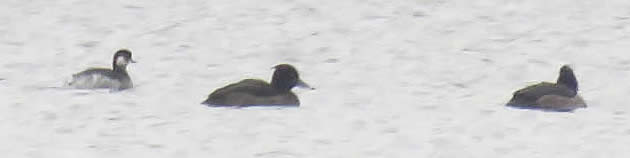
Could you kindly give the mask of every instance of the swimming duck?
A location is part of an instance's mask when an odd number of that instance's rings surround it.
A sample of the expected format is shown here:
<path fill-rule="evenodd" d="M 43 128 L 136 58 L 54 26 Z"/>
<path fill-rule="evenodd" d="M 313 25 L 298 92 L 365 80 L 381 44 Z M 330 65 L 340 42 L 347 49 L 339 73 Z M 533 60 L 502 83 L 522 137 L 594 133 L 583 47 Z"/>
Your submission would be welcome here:
<path fill-rule="evenodd" d="M 506 105 L 509 106 L 523 108 L 539 109 L 553 111 L 571 111 L 578 108 L 584 108 L 587 106 L 582 97 L 578 95 L 578 83 L 572 69 L 567 65 L 563 65 L 560 70 L 559 76 L 556 83 L 542 82 L 538 84 L 532 85 L 516 91 L 511 99 Z"/>
<path fill-rule="evenodd" d="M 113 58 L 112 69 L 100 68 L 91 68 L 73 75 L 73 79 L 67 84 L 71 87 L 81 89 L 103 89 L 122 90 L 132 88 L 133 84 L 126 70 L 127 65 L 130 63 L 134 63 L 136 62 L 132 59 L 132 55 L 130 51 L 126 49 L 121 49 L 115 53 Z"/>
<path fill-rule="evenodd" d="M 235 106 L 239 107 L 252 106 L 299 106 L 300 104 L 298 98 L 291 90 L 292 88 L 297 86 L 312 89 L 311 87 L 300 79 L 297 70 L 292 66 L 288 64 L 281 64 L 273 67 L 275 70 L 271 80 L 271 84 L 262 80 L 256 79 L 245 79 L 239 82 L 228 85 L 222 88 L 220 88 L 211 93 L 206 100 L 201 103 L 211 106 Z"/>

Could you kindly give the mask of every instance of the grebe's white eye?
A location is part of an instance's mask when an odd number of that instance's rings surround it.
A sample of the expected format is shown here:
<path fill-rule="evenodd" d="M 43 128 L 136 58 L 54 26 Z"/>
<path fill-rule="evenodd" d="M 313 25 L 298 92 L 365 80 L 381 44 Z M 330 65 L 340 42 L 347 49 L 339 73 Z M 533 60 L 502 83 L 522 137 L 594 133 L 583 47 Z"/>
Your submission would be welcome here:
<path fill-rule="evenodd" d="M 118 56 L 116 59 L 116 65 L 123 66 L 127 65 L 129 61 L 128 62 L 126 58 L 122 56 Z"/>

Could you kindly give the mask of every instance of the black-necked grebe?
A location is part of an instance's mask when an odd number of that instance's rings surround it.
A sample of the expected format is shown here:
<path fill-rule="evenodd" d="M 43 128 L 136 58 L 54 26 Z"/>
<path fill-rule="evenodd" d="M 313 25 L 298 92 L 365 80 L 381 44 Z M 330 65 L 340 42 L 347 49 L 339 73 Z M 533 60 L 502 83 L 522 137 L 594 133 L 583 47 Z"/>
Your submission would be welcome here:
<path fill-rule="evenodd" d="M 71 87 L 81 89 L 102 89 L 122 90 L 132 88 L 133 84 L 126 70 L 127 65 L 130 63 L 134 63 L 136 62 L 132 59 L 132 55 L 130 51 L 125 49 L 121 49 L 115 53 L 112 65 L 114 69 L 98 68 L 91 68 L 73 75 L 73 79 L 68 85 Z"/>

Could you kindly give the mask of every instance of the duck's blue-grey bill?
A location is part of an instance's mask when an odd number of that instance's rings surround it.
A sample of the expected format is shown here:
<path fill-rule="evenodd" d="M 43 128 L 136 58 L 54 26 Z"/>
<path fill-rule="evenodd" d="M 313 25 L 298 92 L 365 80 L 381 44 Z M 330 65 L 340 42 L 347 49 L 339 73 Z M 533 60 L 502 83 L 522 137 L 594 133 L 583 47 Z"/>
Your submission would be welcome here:
<path fill-rule="evenodd" d="M 316 89 L 312 87 L 300 79 L 299 79 L 296 85 L 298 87 L 304 88 L 312 90 Z"/>

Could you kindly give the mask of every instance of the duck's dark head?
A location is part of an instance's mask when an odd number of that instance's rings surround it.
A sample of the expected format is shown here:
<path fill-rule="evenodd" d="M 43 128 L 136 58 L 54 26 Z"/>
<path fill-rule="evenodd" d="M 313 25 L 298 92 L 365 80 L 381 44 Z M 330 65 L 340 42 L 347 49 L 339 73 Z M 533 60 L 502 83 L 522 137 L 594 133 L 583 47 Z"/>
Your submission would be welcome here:
<path fill-rule="evenodd" d="M 134 63 L 136 62 L 132 59 L 132 55 L 130 51 L 126 49 L 121 49 L 116 52 L 113 59 L 113 69 L 116 70 L 125 70 L 127 65 L 130 63 Z"/>
<path fill-rule="evenodd" d="M 577 80 L 570 66 L 566 65 L 565 65 L 561 67 L 559 75 L 557 82 L 558 85 L 563 85 L 577 92 L 578 90 L 578 85 Z"/>
<path fill-rule="evenodd" d="M 273 67 L 275 70 L 271 81 L 271 85 L 276 89 L 283 91 L 290 91 L 293 87 L 298 86 L 307 88 L 311 89 L 314 89 L 300 79 L 297 70 L 292 66 L 288 64 L 281 64 Z"/>

